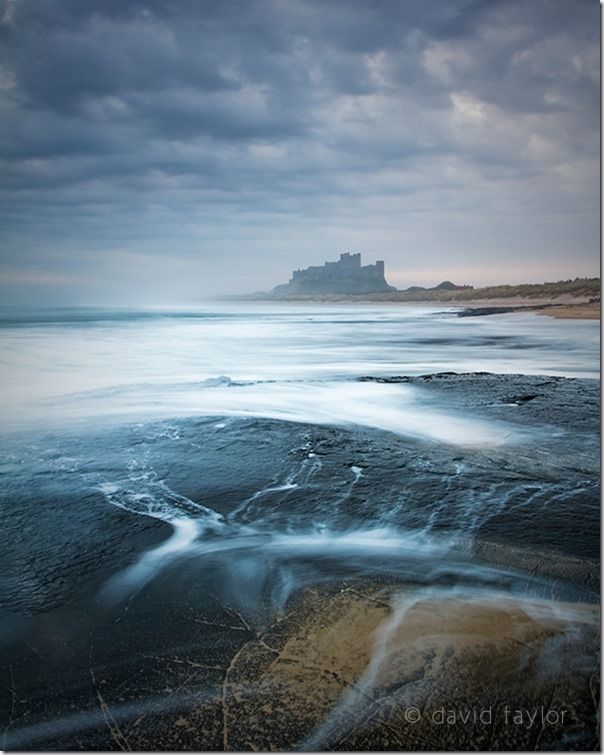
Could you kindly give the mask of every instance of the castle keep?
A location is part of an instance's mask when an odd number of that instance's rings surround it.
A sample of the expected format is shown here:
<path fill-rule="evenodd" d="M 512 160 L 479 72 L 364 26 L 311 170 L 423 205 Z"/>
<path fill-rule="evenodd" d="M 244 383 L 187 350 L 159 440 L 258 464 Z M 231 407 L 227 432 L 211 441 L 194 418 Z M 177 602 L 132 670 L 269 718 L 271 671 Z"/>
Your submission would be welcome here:
<path fill-rule="evenodd" d="M 384 262 L 380 260 L 372 265 L 361 266 L 361 254 L 342 253 L 338 262 L 325 262 L 323 266 L 314 266 L 293 271 L 290 281 L 273 289 L 274 294 L 357 294 L 387 292 L 396 289 L 386 283 L 385 277 Z"/>

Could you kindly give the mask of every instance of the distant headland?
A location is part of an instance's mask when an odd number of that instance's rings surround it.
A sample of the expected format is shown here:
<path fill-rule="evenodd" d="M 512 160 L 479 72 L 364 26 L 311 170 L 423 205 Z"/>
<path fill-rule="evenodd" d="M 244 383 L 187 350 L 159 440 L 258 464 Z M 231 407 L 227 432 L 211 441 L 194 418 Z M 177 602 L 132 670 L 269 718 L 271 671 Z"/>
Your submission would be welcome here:
<path fill-rule="evenodd" d="M 326 262 L 321 266 L 315 266 L 294 270 L 288 283 L 278 285 L 270 291 L 242 294 L 222 295 L 216 299 L 231 301 L 267 301 L 401 303 L 446 303 L 454 307 L 472 305 L 472 309 L 459 314 L 494 314 L 512 311 L 536 310 L 559 317 L 600 319 L 600 278 L 577 278 L 554 282 L 490 286 L 476 289 L 471 285 L 458 285 L 446 280 L 432 287 L 412 286 L 405 289 L 398 289 L 386 282 L 384 261 L 378 260 L 373 264 L 361 265 L 361 253 L 342 253 L 338 261 Z"/>

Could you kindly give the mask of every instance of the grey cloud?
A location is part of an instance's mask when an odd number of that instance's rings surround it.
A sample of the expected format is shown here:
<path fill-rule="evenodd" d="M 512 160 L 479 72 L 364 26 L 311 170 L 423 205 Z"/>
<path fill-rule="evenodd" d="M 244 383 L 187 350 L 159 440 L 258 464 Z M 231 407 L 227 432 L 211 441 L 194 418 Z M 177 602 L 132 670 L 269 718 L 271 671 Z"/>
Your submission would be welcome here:
<path fill-rule="evenodd" d="M 46 107 L 56 110 L 73 111 L 90 99 L 121 95 L 125 93 L 165 89 L 175 85 L 191 84 L 201 91 L 218 91 L 235 87 L 237 83 L 220 74 L 215 60 L 207 60 L 196 48 L 195 40 L 190 31 L 182 30 L 177 37 L 169 30 L 157 24 L 135 21 L 120 25 L 115 22 L 93 17 L 76 28 L 32 31 L 27 28 L 13 39 L 10 65 L 20 87 L 20 93 L 26 104 L 35 107 Z"/>
<path fill-rule="evenodd" d="M 380 226 L 379 238 L 406 237 L 402 217 L 424 216 L 428 208 L 457 215 L 444 226 L 473 227 L 472 205 L 521 213 L 530 239 L 530 225 L 544 222 L 549 204 L 566 207 L 571 224 L 579 208 L 589 207 L 596 184 L 599 143 L 599 9 L 594 2 L 558 0 L 456 0 L 428 3 L 423 0 L 231 0 L 192 0 L 6 0 L 0 14 L 0 192 L 3 254 L 42 264 L 41 248 L 88 247 L 93 236 L 95 249 L 121 241 L 165 254 L 164 240 L 175 238 L 174 254 L 190 254 L 199 238 L 215 240 L 202 254 L 224 253 L 237 260 L 236 230 L 243 246 L 261 247 L 262 236 L 289 238 L 290 228 L 317 228 L 313 243 L 328 244 L 344 221 L 359 229 Z M 49 251 L 49 261 L 68 273 L 68 260 Z M 591 215 L 592 243 L 597 237 L 597 218 Z M 530 197 L 533 220 L 524 211 Z"/>

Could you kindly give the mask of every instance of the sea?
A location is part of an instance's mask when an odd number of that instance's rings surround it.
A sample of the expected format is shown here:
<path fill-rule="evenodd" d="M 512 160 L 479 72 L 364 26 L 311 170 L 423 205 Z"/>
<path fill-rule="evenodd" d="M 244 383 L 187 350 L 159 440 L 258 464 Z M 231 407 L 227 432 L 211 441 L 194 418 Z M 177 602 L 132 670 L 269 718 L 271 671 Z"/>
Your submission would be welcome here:
<path fill-rule="evenodd" d="M 385 429 L 404 435 L 416 431 L 445 441 L 447 430 L 437 406 L 421 407 L 418 415 L 414 392 L 408 388 L 385 388 L 354 382 L 360 377 L 416 376 L 446 371 L 544 375 L 594 379 L 599 377 L 599 323 L 595 321 L 561 320 L 531 313 L 459 318 L 455 309 L 395 306 L 250 304 L 171 311 L 165 310 L 54 309 L 33 311 L 5 310 L 0 313 L 0 335 L 2 350 L 0 407 L 5 430 L 50 426 L 64 427 L 73 422 L 124 421 L 193 416 L 253 416 L 310 423 L 342 425 L 354 424 Z M 458 439 L 471 438 L 474 431 L 467 417 Z"/>
<path fill-rule="evenodd" d="M 149 642 L 158 650 L 183 603 L 201 610 L 217 602 L 255 628 L 266 626 L 302 590 L 343 580 L 394 579 L 441 595 L 478 590 L 526 601 L 597 602 L 598 588 L 576 576 L 577 562 L 599 559 L 599 322 L 557 319 L 528 312 L 462 318 L 454 307 L 349 304 L 215 303 L 184 309 L 3 309 L 0 313 L 2 551 L 0 656 L 21 685 L 22 712 L 12 710 L 5 734 L 5 747 L 64 747 L 100 722 L 72 711 L 89 678 L 90 648 L 72 639 L 70 626 L 86 637 L 106 625 L 106 611 L 122 613 L 169 592 L 169 607 L 155 617 Z M 66 686 L 54 695 L 53 728 L 48 729 L 48 685 L 60 674 Z M 125 623 L 113 626 L 112 647 L 130 647 Z M 539 574 L 534 564 L 549 560 L 555 566 Z M 98 669 L 110 661 L 99 655 Z"/>

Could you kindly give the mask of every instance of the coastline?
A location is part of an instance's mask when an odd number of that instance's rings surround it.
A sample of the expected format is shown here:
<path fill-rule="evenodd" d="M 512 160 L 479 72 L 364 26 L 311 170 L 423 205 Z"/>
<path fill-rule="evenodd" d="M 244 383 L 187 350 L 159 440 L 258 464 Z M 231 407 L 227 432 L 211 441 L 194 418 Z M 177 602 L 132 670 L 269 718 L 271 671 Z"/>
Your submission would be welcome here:
<path fill-rule="evenodd" d="M 500 300 L 489 302 L 481 302 L 479 307 L 463 308 L 457 313 L 459 317 L 478 316 L 516 313 L 533 313 L 537 315 L 547 316 L 557 319 L 588 320 L 599 320 L 601 315 L 600 302 L 568 302 L 552 301 L 544 303 L 511 305 Z"/>
<path fill-rule="evenodd" d="M 588 320 L 599 320 L 601 316 L 600 302 L 563 296 L 555 298 L 525 299 L 520 297 L 485 299 L 478 299 L 470 301 L 446 300 L 428 300 L 422 301 L 365 297 L 356 298 L 348 296 L 323 296 L 319 297 L 291 297 L 285 298 L 269 297 L 239 297 L 226 299 L 226 301 L 247 302 L 255 302 L 274 305 L 289 304 L 387 305 L 396 305 L 418 309 L 440 307 L 457 312 L 458 316 L 483 316 L 516 313 L 533 313 L 559 319 Z"/>
<path fill-rule="evenodd" d="M 601 309 L 599 303 L 587 303 L 589 304 L 563 305 L 546 310 L 538 311 L 537 314 L 542 315 L 546 315 L 558 319 L 576 319 L 599 320 L 601 317 Z"/>

